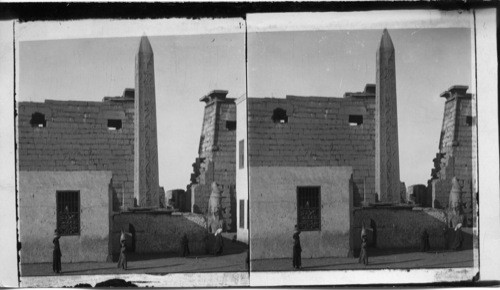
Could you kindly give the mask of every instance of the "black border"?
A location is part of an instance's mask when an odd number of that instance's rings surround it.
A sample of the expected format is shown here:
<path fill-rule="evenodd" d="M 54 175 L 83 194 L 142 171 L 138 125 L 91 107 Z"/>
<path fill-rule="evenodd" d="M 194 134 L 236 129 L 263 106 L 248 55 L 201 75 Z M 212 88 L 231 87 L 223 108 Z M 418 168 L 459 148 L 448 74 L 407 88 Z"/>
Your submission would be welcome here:
<path fill-rule="evenodd" d="M 469 1 L 465 0 L 457 1 L 450 0 L 446 1 L 341 1 L 331 2 L 252 2 L 246 1 L 224 2 L 164 2 L 142 3 L 135 2 L 131 3 L 121 2 L 108 3 L 104 2 L 96 3 L 74 3 L 70 2 L 60 3 L 29 2 L 25 3 L 0 3 L 0 20 L 17 19 L 22 22 L 40 20 L 65 20 L 114 18 L 119 19 L 152 19 L 177 17 L 198 18 L 221 18 L 240 17 L 246 19 L 246 14 L 251 13 L 303 12 L 320 12 L 335 11 L 339 12 L 356 11 L 411 9 L 468 10 L 482 8 L 491 8 L 500 6 L 496 1 L 473 0 Z"/>

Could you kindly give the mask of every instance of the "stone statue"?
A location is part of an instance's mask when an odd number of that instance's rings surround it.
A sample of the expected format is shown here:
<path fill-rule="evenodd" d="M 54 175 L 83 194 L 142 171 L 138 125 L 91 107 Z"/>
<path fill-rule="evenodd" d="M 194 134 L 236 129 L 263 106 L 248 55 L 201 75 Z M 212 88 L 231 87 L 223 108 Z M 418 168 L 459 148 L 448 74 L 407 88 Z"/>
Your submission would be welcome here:
<path fill-rule="evenodd" d="M 450 192 L 449 201 L 449 208 L 454 211 L 460 209 L 461 205 L 461 187 L 456 177 L 453 177 L 452 182 L 452 187 Z"/>
<path fill-rule="evenodd" d="M 463 218 L 463 214 L 461 202 L 461 187 L 456 177 L 453 177 L 452 182 L 452 187 L 450 191 L 448 209 L 448 222 L 449 226 L 454 228 L 460 223 L 462 223 Z"/>
<path fill-rule="evenodd" d="M 218 186 L 217 182 L 213 182 L 210 188 L 212 188 L 208 206 L 207 221 L 208 229 L 210 233 L 216 233 L 217 229 L 222 227 L 222 216 L 221 195 L 221 191 Z"/>

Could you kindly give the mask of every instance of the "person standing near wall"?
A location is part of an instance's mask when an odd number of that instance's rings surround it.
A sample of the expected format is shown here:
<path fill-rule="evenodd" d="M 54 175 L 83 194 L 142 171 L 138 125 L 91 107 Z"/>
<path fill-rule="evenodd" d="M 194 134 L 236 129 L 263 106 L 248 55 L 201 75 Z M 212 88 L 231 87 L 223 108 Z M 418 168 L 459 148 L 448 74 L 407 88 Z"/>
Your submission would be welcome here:
<path fill-rule="evenodd" d="M 222 254 L 223 250 L 223 239 L 221 234 L 222 230 L 222 228 L 220 227 L 216 230 L 215 235 L 215 240 L 214 255 L 218 255 Z"/>
<path fill-rule="evenodd" d="M 422 252 L 426 252 L 430 250 L 429 235 L 425 228 L 421 235 L 421 250 Z"/>
<path fill-rule="evenodd" d="M 293 236 L 294 243 L 293 246 L 293 265 L 294 269 L 301 269 L 301 250 L 302 252 L 300 241 L 300 232 L 297 225 L 295 225 L 295 228 Z"/>
<path fill-rule="evenodd" d="M 189 248 L 188 242 L 189 243 L 186 232 L 184 233 L 181 239 L 181 247 L 183 250 L 182 255 L 183 257 L 187 257 L 190 253 Z"/>
<path fill-rule="evenodd" d="M 57 229 L 56 229 L 54 233 L 53 244 L 54 244 L 53 255 L 53 269 L 54 273 L 60 273 L 61 271 L 61 258 L 62 254 L 60 249 L 60 245 L 59 242 L 60 236 Z"/>
<path fill-rule="evenodd" d="M 361 249 L 359 259 L 359 263 L 361 263 L 361 262 L 365 265 L 369 264 L 368 263 L 368 255 L 367 251 L 368 243 L 368 238 L 366 234 L 366 232 L 365 231 L 362 235 L 361 241 L 362 239 L 361 245 Z"/>
<path fill-rule="evenodd" d="M 127 270 L 127 265 L 126 248 L 126 244 L 124 239 L 122 242 L 121 240 L 121 245 L 120 254 L 117 266 L 117 268 L 121 268 L 125 270 Z"/>
<path fill-rule="evenodd" d="M 454 231 L 452 250 L 454 250 L 456 251 L 461 249 L 462 248 L 463 240 L 463 236 L 461 228 L 462 227 L 462 223 L 458 223 L 455 228 L 454 230 L 455 232 Z"/>

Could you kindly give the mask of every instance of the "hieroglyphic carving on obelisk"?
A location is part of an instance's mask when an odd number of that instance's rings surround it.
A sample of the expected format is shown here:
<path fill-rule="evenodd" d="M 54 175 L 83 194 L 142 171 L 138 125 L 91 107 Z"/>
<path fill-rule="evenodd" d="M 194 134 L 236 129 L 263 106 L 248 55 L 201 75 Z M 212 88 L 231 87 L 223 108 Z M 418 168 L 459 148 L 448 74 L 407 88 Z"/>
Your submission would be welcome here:
<path fill-rule="evenodd" d="M 159 197 L 158 193 L 159 189 L 158 160 L 157 133 L 156 112 L 155 91 L 154 68 L 154 59 L 151 45 L 147 37 L 143 35 L 136 57 L 135 84 L 135 107 L 134 111 L 135 115 L 134 130 L 135 130 L 134 147 L 134 196 L 137 200 L 137 204 L 142 207 L 159 207 Z"/>
<path fill-rule="evenodd" d="M 375 167 L 375 189 L 379 196 L 380 201 L 385 202 L 399 202 L 399 196 L 400 179 L 399 168 L 398 133 L 397 108 L 396 87 L 395 56 L 395 50 L 390 36 L 387 30 L 384 29 L 380 44 L 376 56 L 376 102 L 375 119 L 376 123 L 375 138 Z"/>

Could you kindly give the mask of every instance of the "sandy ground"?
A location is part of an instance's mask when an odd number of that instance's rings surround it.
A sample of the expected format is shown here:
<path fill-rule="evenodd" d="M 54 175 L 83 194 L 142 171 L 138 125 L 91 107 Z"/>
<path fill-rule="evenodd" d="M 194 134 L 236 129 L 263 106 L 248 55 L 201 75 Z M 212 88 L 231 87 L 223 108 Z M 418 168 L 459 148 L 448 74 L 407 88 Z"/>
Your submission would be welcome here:
<path fill-rule="evenodd" d="M 446 268 L 455 268 L 460 271 L 474 266 L 472 250 L 431 252 L 376 251 L 372 249 L 367 266 L 358 263 L 357 258 L 332 258 L 302 259 L 303 270 L 293 270 L 291 259 L 280 259 L 258 260 L 251 261 L 252 272 L 248 272 L 246 265 L 246 251 L 227 253 L 221 256 L 192 256 L 187 258 L 162 256 L 149 256 L 135 257 L 134 261 L 130 261 L 128 270 L 117 269 L 116 263 L 75 263 L 62 265 L 63 272 L 59 275 L 52 273 L 51 263 L 21 265 L 22 276 L 20 282 L 20 287 L 55 287 L 74 286 L 81 283 L 87 283 L 93 286 L 97 283 L 110 279 L 119 278 L 133 283 L 141 287 L 151 286 L 155 287 L 223 287 L 227 286 L 242 287 L 250 285 L 257 280 L 260 284 L 253 286 L 261 286 L 272 282 L 278 285 L 298 285 L 304 281 L 314 286 L 316 280 L 311 281 L 307 277 L 317 272 L 320 277 L 328 277 L 332 278 L 331 274 L 324 274 L 324 270 L 346 270 L 356 277 L 359 270 L 396 269 L 442 269 L 444 274 L 450 275 Z M 461 273 L 460 277 L 474 275 L 470 270 L 465 270 L 466 275 Z M 305 275 L 305 279 L 293 280 Z M 333 281 L 322 281 L 329 285 Z"/>
<path fill-rule="evenodd" d="M 357 258 L 330 258 L 302 259 L 302 271 L 319 270 L 348 270 L 395 269 L 437 268 L 454 268 L 473 267 L 473 250 L 456 251 L 424 252 L 410 252 L 390 250 L 369 250 L 369 262 L 366 266 L 359 263 Z M 251 271 L 293 271 L 292 262 L 292 258 L 288 259 L 258 260 L 251 261 Z"/>

